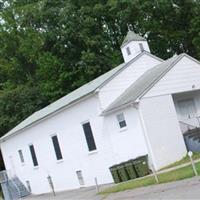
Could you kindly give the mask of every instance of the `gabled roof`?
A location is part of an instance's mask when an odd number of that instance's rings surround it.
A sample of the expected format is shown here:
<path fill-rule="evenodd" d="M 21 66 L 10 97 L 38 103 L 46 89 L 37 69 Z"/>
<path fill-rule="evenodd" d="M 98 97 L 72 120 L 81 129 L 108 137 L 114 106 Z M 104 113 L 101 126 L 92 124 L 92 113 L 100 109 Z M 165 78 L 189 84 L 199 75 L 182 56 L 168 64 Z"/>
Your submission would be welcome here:
<path fill-rule="evenodd" d="M 106 81 L 116 74 L 119 71 L 127 64 L 123 63 L 111 70 L 97 78 L 90 82 L 73 91 L 65 96 L 52 103 L 49 105 L 38 111 L 37 111 L 23 121 L 1 138 L 2 139 L 3 139 L 15 133 L 16 132 L 21 130 L 44 118 L 68 105 L 69 105 L 92 93 Z"/>
<path fill-rule="evenodd" d="M 146 41 L 146 39 L 141 36 L 130 30 L 129 30 L 125 38 L 122 43 L 121 47 L 122 47 L 128 43 L 132 41 Z"/>
<path fill-rule="evenodd" d="M 196 60 L 184 53 L 183 53 L 179 55 L 171 58 L 163 62 L 148 70 L 140 77 L 126 90 L 112 103 L 111 103 L 109 107 L 102 112 L 102 115 L 124 106 L 131 104 L 129 103 L 134 103 L 137 99 L 141 97 L 148 91 L 152 88 L 154 84 L 158 82 L 177 62 L 182 58 L 185 56 L 189 57 L 191 59 Z"/>
<path fill-rule="evenodd" d="M 127 63 L 123 63 L 104 74 L 95 79 L 70 93 L 56 101 L 44 108 L 34 113 L 19 124 L 0 139 L 1 140 L 2 140 L 26 128 L 43 119 L 53 114 L 54 113 L 59 111 L 66 107 L 71 105 L 71 104 L 75 103 L 85 97 L 93 94 L 99 89 L 112 79 L 123 70 L 131 64 L 138 60 L 141 56 L 145 54 L 150 56 L 160 61 L 162 61 L 163 60 L 149 53 L 144 51 Z"/>

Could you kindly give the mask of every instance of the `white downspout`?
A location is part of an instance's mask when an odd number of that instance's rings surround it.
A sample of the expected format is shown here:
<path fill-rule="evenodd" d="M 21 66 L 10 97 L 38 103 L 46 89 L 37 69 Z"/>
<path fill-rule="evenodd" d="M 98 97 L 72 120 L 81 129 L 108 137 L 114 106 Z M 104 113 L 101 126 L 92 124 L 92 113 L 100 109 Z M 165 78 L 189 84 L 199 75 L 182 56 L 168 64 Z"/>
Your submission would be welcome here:
<path fill-rule="evenodd" d="M 144 136 L 148 151 L 152 160 L 153 170 L 157 170 L 158 169 L 156 165 L 155 159 L 152 148 L 151 147 L 151 146 L 147 132 L 144 120 L 139 106 L 139 102 L 138 104 L 138 106 L 139 116 L 140 120 L 143 134 Z"/>

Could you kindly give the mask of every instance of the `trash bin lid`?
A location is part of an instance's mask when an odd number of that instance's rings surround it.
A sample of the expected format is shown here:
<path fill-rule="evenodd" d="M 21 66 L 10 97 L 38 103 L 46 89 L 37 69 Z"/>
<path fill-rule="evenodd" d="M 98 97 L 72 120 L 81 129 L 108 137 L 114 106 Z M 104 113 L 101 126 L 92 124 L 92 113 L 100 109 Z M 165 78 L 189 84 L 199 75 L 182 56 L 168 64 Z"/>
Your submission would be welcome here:
<path fill-rule="evenodd" d="M 140 159 L 147 159 L 148 155 L 143 155 L 141 156 L 140 156 L 136 158 L 137 160 Z"/>
<path fill-rule="evenodd" d="M 138 164 L 144 161 L 140 160 L 133 160 L 132 163 L 134 164 Z"/>
<path fill-rule="evenodd" d="M 118 166 L 116 164 L 110 167 L 109 168 L 109 169 L 116 168 Z"/>
<path fill-rule="evenodd" d="M 123 164 L 126 166 L 130 166 L 133 165 L 132 161 L 129 161 Z"/>

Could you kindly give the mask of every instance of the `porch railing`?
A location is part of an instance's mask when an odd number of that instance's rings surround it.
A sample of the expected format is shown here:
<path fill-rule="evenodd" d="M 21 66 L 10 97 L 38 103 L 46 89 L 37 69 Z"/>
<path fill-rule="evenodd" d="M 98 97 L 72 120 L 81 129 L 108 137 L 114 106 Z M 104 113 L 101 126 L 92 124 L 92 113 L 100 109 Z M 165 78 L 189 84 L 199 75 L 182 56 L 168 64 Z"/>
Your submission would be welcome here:
<path fill-rule="evenodd" d="M 190 130 L 197 128 L 197 127 L 188 123 L 181 121 L 179 121 L 180 126 L 182 133 L 184 133 Z"/>
<path fill-rule="evenodd" d="M 198 122 L 199 128 L 200 126 L 200 116 L 197 116 L 196 118 Z"/>

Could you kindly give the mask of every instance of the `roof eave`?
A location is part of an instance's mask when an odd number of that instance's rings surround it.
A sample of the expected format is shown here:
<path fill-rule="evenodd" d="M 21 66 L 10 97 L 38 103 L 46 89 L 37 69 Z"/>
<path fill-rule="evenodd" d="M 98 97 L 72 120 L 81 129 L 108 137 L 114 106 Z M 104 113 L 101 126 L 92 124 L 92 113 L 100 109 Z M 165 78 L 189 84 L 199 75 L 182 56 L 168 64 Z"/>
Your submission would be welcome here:
<path fill-rule="evenodd" d="M 159 58 L 146 51 L 143 51 L 143 52 L 139 54 L 130 61 L 127 63 L 118 71 L 109 78 L 106 80 L 98 87 L 94 90 L 83 96 L 73 101 L 66 105 L 65 105 L 49 114 L 33 122 L 26 126 L 21 129 L 18 130 L 14 132 L 9 135 L 6 135 L 10 133 L 9 132 L 2 137 L 0 139 L 0 143 L 13 136 L 21 132 L 35 124 L 51 116 L 60 111 L 77 103 L 80 101 L 84 100 L 84 98 L 88 98 L 86 97 L 91 96 L 99 92 L 100 89 L 116 76 L 122 71 L 128 67 L 131 64 L 143 55 L 146 54 L 150 55 L 151 56 L 160 61 L 162 61 L 163 60 Z M 103 110 L 102 114 L 104 112 Z"/>
<path fill-rule="evenodd" d="M 143 55 L 146 54 L 154 58 L 154 59 L 158 59 L 157 60 L 162 62 L 164 60 L 154 55 L 149 52 L 144 50 L 144 51 L 140 53 L 131 60 L 125 64 L 123 68 L 114 74 L 114 77 L 113 76 L 100 85 L 98 88 L 96 88 L 95 92 L 101 91 L 99 90 L 104 86 L 111 80 L 121 72 L 122 71 L 128 67 L 129 65 L 133 63 L 139 58 Z"/>
<path fill-rule="evenodd" d="M 5 141 L 9 138 L 14 136 L 15 135 L 19 134 L 19 133 L 24 131 L 25 129 L 29 128 L 45 119 L 51 117 L 59 112 L 80 102 L 81 101 L 86 100 L 84 99 L 92 96 L 96 94 L 96 93 L 97 92 L 93 91 L 89 93 L 88 94 L 81 97 L 72 102 L 70 102 L 70 104 L 63 106 L 57 110 L 56 110 L 49 114 L 33 122 L 26 126 L 21 129 L 18 130 L 14 132 L 9 135 L 4 135 L 4 136 L 0 138 L 0 143 Z"/>
<path fill-rule="evenodd" d="M 139 100 L 137 99 L 138 100 L 127 102 L 129 103 L 126 103 L 117 107 L 115 107 L 111 109 L 106 110 L 106 109 L 101 112 L 100 116 L 105 116 L 113 113 L 126 108 L 130 106 L 133 106 L 137 104 L 138 102 L 139 104 Z"/>
<path fill-rule="evenodd" d="M 134 39 L 133 41 L 133 39 L 128 41 L 121 43 L 123 44 L 119 47 L 122 48 L 128 44 L 128 43 L 133 42 L 137 42 L 142 41 L 140 42 L 148 41 L 145 39 L 137 39 L 139 40 Z"/>

